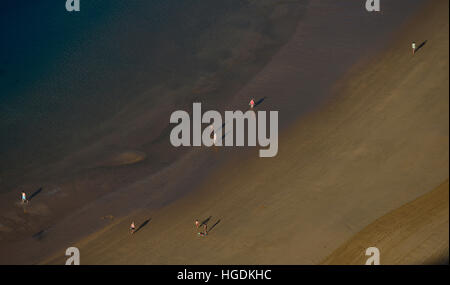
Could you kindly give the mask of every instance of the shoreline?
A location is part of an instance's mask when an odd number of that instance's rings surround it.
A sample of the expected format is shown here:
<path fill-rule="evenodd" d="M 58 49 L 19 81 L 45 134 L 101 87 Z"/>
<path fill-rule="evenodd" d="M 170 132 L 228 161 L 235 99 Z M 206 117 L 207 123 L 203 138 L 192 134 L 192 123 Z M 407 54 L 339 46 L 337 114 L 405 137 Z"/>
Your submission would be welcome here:
<path fill-rule="evenodd" d="M 141 210 L 129 216 L 140 223 L 149 220 L 148 224 L 132 239 L 123 233 L 129 223 L 127 219 L 77 242 L 86 264 L 317 264 L 351 237 L 374 220 L 424 194 L 448 177 L 448 86 L 441 85 L 448 80 L 448 60 L 436 65 L 436 60 L 448 54 L 448 39 L 441 39 L 439 31 L 448 34 L 448 15 L 448 1 L 428 2 L 426 11 L 419 11 L 410 22 L 416 23 L 399 33 L 403 35 L 361 71 L 337 87 L 345 94 L 332 98 L 325 106 L 302 119 L 281 134 L 279 158 L 269 162 L 249 157 L 233 157 L 210 176 L 198 189 L 158 210 Z M 196 218 L 209 220 L 210 235 L 203 240 L 196 237 L 192 221 Z M 410 38 L 426 40 L 430 42 L 413 60 L 408 52 Z M 43 263 L 60 264 L 64 257 L 54 256 Z M 439 76 L 423 76 L 423 72 L 440 70 Z"/>
<path fill-rule="evenodd" d="M 84 235 L 80 232 L 98 234 L 97 229 L 102 229 L 127 217 L 130 209 L 142 209 L 142 211 L 159 212 L 189 199 L 199 191 L 191 189 L 203 188 L 206 183 L 211 189 L 216 187 L 210 182 L 213 177 L 226 183 L 223 179 L 216 176 L 222 171 L 229 173 L 229 165 L 253 162 L 256 150 L 243 150 L 235 151 L 224 149 L 217 153 L 201 149 L 191 150 L 182 150 L 184 157 L 174 164 L 168 163 L 180 150 L 173 150 L 169 153 L 157 152 L 165 148 L 155 147 L 154 153 L 146 159 L 162 160 L 161 170 L 150 176 L 148 169 L 139 169 L 140 164 L 114 168 L 110 175 L 123 179 L 125 186 L 111 193 L 109 189 L 114 187 L 113 182 L 109 185 L 97 177 L 105 169 L 97 168 L 90 172 L 82 172 L 81 179 L 76 179 L 72 195 L 83 192 L 79 189 L 89 185 L 102 189 L 95 197 L 87 196 L 84 205 L 80 208 L 74 207 L 71 214 L 58 223 L 46 222 L 49 227 L 44 227 L 42 234 L 14 243 L 14 248 L 20 248 L 14 263 L 33 263 L 42 260 L 42 253 L 59 251 L 55 246 L 62 248 L 66 245 L 77 243 Z M 345 3 L 348 7 L 338 7 L 329 1 L 323 1 L 313 6 L 315 12 L 307 17 L 306 22 L 298 24 L 296 33 L 290 41 L 278 51 L 262 70 L 253 76 L 249 82 L 232 97 L 229 102 L 222 102 L 220 106 L 232 109 L 239 109 L 246 104 L 248 96 L 259 96 L 269 94 L 267 101 L 260 107 L 279 110 L 285 114 L 279 124 L 283 130 L 282 137 L 287 137 L 291 123 L 296 121 L 299 115 L 306 117 L 320 105 L 320 101 L 328 99 L 329 84 L 335 80 L 359 59 L 375 47 L 366 48 L 362 41 L 352 45 L 355 35 L 363 35 L 365 31 L 356 28 L 351 29 L 352 23 L 344 23 L 337 27 L 342 33 L 348 29 L 353 32 L 343 33 L 344 37 L 338 40 L 333 55 L 329 51 L 329 46 L 333 44 L 333 38 L 323 37 L 337 32 L 322 27 L 316 17 L 348 8 L 360 10 L 359 5 L 356 9 L 351 3 Z M 43 203 L 33 203 L 39 211 L 36 213 L 45 215 L 49 207 Z M 70 164 L 65 161 L 52 166 L 56 168 L 73 166 L 74 162 Z M 134 121 L 143 125 L 153 116 L 149 115 Z M 131 150 L 141 153 L 139 147 L 126 147 L 118 152 Z M 388 39 L 382 40 L 379 34 L 376 47 L 383 46 Z M 327 60 L 335 60 L 336 64 L 331 68 L 324 68 L 328 64 Z M 178 107 L 169 102 L 163 105 L 169 110 Z M 309 99 L 308 92 L 317 92 L 317 97 Z M 126 169 L 135 170 L 134 174 L 126 177 Z M 55 185 L 50 191 L 55 191 L 66 186 Z M 115 216 L 114 222 L 100 217 Z M 216 195 L 223 193 L 224 189 L 214 189 Z M 315 46 L 326 48 L 311 53 Z M 247 183 L 247 177 L 240 176 L 243 184 Z M 323 28 L 326 33 L 313 36 Z M 161 130 L 160 137 L 164 138 L 166 130 Z M 311 79 L 315 77 L 319 78 L 315 85 Z M 315 59 L 308 57 L 308 53 L 315 54 Z M 298 85 L 298 78 L 303 78 L 303 83 Z M 249 175 L 259 175 L 251 169 Z M 330 5 L 328 10 L 321 11 L 326 5 Z M 145 229 L 157 220 L 153 219 Z M 284 164 L 277 160 L 278 167 Z M 87 184 L 93 178 L 95 183 Z M 79 162 L 74 157 L 75 165 Z M 384 35 L 392 33 L 384 31 Z M 131 134 L 139 138 L 139 134 Z M 7 248 L 6 255 L 11 251 Z M 346 56 L 340 56 L 341 51 Z M 345 12 L 351 14 L 353 10 Z M 276 97 L 269 96 L 276 93 Z M 178 181 L 173 181 L 176 176 Z"/>
<path fill-rule="evenodd" d="M 149 60 L 147 47 L 153 49 L 154 41 L 164 48 L 159 50 L 163 58 L 156 54 L 157 60 L 147 65 L 143 64 L 129 65 L 139 69 L 135 72 L 141 80 L 138 85 L 145 91 L 130 97 L 126 105 L 105 122 L 94 122 L 94 131 L 87 130 L 74 141 L 81 146 L 74 151 L 62 154 L 59 160 L 41 165 L 39 158 L 47 155 L 53 158 L 60 154 L 60 147 L 55 148 L 48 146 L 43 150 L 33 154 L 33 160 L 24 165 L 24 170 L 16 173 L 17 185 L 8 180 L 9 164 L 0 180 L 0 253 L 0 263 L 34 263 L 43 254 L 56 250 L 55 245 L 62 245 L 91 233 L 107 225 L 109 221 L 100 218 L 105 216 L 118 217 L 127 215 L 136 208 L 158 208 L 184 195 L 198 183 L 199 177 L 207 175 L 221 161 L 216 157 L 212 157 L 209 151 L 172 147 L 167 138 L 171 126 L 167 123 L 171 112 L 191 106 L 190 100 L 199 98 L 223 107 L 235 91 L 264 66 L 269 57 L 287 41 L 291 31 L 301 19 L 306 1 L 281 3 L 270 1 L 263 5 L 250 1 L 241 4 L 217 2 L 206 5 L 199 3 L 193 5 L 201 5 L 202 9 L 193 11 L 203 17 L 192 19 L 188 10 L 177 11 L 178 21 L 188 20 L 188 25 L 177 31 L 169 24 L 170 37 L 161 32 L 156 39 L 137 40 L 143 58 Z M 13 202 L 22 189 L 34 197 L 30 207 L 25 209 Z M 137 47 L 132 45 L 136 39 L 125 34 L 125 38 L 131 40 L 130 48 L 122 51 L 126 54 L 133 53 Z M 161 77 L 161 84 L 154 86 L 148 83 L 156 80 L 155 75 Z M 139 20 L 146 17 L 146 11 L 137 11 Z M 21 153 L 14 159 L 26 161 L 26 156 Z M 200 47 L 193 50 L 185 49 L 187 44 Z M 216 39 L 210 35 L 220 33 L 223 38 Z M 203 20 L 212 21 L 213 25 L 203 25 Z M 178 75 L 172 71 L 175 67 L 182 70 Z M 11 253 L 12 244 L 20 250 Z M 211 89 L 208 80 L 218 85 Z M 183 71 L 190 71 L 187 78 L 183 77 Z M 139 24 L 136 32 L 145 32 Z M 192 34 L 182 37 L 185 29 Z M 260 20 L 268 13 L 270 19 Z M 226 12 L 231 13 L 233 17 L 228 19 Z M 178 62 L 183 66 L 170 66 Z M 121 28 L 116 23 L 113 28 Z M 131 82 L 123 82 L 126 87 Z M 142 4 L 134 3 L 135 8 Z M 172 61 L 171 53 L 176 55 Z M 75 132 L 68 129 L 63 132 Z M 225 11 L 218 9 L 225 6 Z"/>

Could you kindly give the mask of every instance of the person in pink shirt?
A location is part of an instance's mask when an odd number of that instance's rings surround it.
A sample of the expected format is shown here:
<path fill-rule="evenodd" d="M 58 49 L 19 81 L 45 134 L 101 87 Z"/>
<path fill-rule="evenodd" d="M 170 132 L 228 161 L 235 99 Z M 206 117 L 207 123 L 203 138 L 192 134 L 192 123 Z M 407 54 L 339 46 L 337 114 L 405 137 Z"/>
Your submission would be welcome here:
<path fill-rule="evenodd" d="M 250 101 L 249 106 L 250 104 L 250 109 L 253 109 L 255 104 L 254 99 L 253 97 Z"/>

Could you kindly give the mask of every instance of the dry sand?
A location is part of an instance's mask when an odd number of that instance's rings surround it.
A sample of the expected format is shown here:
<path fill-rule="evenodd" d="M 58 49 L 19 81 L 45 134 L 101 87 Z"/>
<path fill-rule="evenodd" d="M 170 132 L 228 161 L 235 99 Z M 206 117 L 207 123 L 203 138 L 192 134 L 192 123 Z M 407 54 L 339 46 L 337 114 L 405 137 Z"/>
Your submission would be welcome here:
<path fill-rule="evenodd" d="M 368 247 L 374 244 L 354 244 L 350 239 L 379 218 L 425 194 L 448 179 L 449 167 L 449 84 L 448 0 L 433 0 L 426 6 L 399 32 L 392 46 L 365 64 L 357 66 L 335 88 L 337 95 L 318 111 L 302 119 L 280 137 L 278 157 L 268 159 L 255 158 L 256 152 L 233 159 L 220 170 L 213 173 L 205 183 L 195 191 L 160 210 L 144 210 L 117 221 L 85 239 L 73 244 L 81 249 L 81 264 L 318 264 L 349 240 L 351 247 Z M 401 250 L 382 255 L 382 263 L 430 263 L 430 252 L 442 259 L 448 254 L 448 221 L 428 210 L 427 205 L 419 208 L 422 214 L 408 233 L 412 241 L 402 245 Z M 440 234 L 422 237 L 427 240 L 418 250 L 414 248 L 422 236 L 424 219 Z M 199 237 L 193 224 L 196 218 L 207 223 L 210 231 L 208 237 Z M 383 248 L 395 248 L 391 231 L 377 233 L 384 237 Z M 131 220 L 144 225 L 133 237 L 127 232 Z M 65 264 L 62 252 L 42 263 Z M 419 44 L 427 42 L 413 57 L 410 48 L 412 40 Z M 404 207 L 394 212 L 401 223 Z M 429 195 L 433 196 L 449 190 L 441 188 Z M 338 262 L 354 263 L 352 257 Z M 442 211 L 448 211 L 448 192 L 446 208 L 441 203 Z M 407 208 L 419 201 L 427 200 L 426 196 L 410 204 Z M 405 252 L 414 252 L 406 257 Z"/>
<path fill-rule="evenodd" d="M 448 263 L 449 243 L 449 184 L 448 180 L 434 190 L 399 208 L 383 216 L 365 228 L 328 257 L 323 264 L 364 264 L 367 258 L 364 254 L 369 244 L 377 247 L 380 253 L 380 264 L 443 264 Z"/>

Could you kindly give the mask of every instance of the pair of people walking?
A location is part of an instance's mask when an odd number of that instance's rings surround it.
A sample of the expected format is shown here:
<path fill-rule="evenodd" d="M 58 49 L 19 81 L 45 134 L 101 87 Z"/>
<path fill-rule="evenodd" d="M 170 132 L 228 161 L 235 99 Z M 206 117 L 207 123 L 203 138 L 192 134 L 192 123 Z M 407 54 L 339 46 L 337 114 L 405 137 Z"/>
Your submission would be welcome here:
<path fill-rule="evenodd" d="M 208 233 L 207 226 L 206 222 L 204 225 L 203 223 L 203 230 L 202 232 L 198 232 L 199 235 L 202 236 L 206 236 Z M 195 222 L 195 225 L 198 230 L 201 226 L 201 225 L 197 219 Z"/>

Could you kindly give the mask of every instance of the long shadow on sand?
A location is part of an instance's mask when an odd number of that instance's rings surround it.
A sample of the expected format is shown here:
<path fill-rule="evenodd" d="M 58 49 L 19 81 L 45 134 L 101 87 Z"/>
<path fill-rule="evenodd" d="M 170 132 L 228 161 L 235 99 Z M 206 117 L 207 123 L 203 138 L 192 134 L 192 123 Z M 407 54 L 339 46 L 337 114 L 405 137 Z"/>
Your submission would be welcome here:
<path fill-rule="evenodd" d="M 151 220 L 151 218 L 148 219 L 141 224 L 136 230 L 135 233 L 139 232 L 142 228 L 146 226 Z"/>
<path fill-rule="evenodd" d="M 254 107 L 256 107 L 264 102 L 267 97 L 264 97 L 260 99 L 256 102 L 255 103 Z"/>
<path fill-rule="evenodd" d="M 424 45 L 425 47 L 425 45 L 427 42 L 427 40 L 426 40 L 423 42 L 416 48 L 415 53 L 417 53 Z"/>
<path fill-rule="evenodd" d="M 212 217 L 213 216 L 209 216 L 209 217 L 202 222 L 201 222 L 200 226 L 207 225 L 207 224 L 210 220 Z"/>
<path fill-rule="evenodd" d="M 212 225 L 208 231 L 209 232 L 211 232 L 216 226 L 217 225 L 219 224 L 221 220 L 220 219 L 213 225 Z"/>
<path fill-rule="evenodd" d="M 29 202 L 30 201 L 36 196 L 43 190 L 41 186 L 40 188 L 33 193 L 28 197 Z"/>
<path fill-rule="evenodd" d="M 41 241 L 43 239 L 46 232 L 46 230 L 42 230 L 32 235 L 32 238 L 38 241 Z"/>

